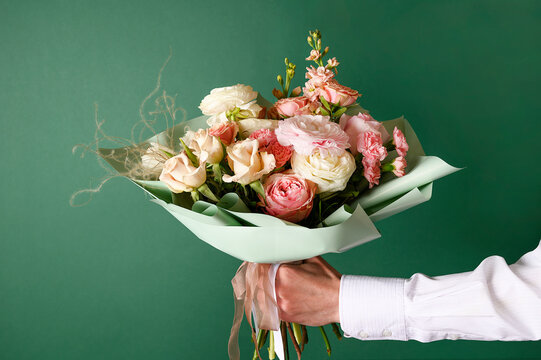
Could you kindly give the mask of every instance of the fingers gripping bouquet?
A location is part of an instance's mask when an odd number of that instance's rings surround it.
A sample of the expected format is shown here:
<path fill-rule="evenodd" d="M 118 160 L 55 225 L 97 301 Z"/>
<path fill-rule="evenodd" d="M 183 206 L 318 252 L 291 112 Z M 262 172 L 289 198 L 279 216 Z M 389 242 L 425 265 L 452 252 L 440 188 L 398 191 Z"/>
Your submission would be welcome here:
<path fill-rule="evenodd" d="M 339 63 L 335 57 L 325 60 L 329 47 L 323 49 L 320 31 L 313 31 L 307 39 L 312 50 L 306 60 L 315 63 L 306 68 L 304 87 L 291 88 L 297 67 L 286 58 L 285 80 L 280 74 L 277 78 L 280 88 L 272 91 L 277 100 L 274 104 L 267 101 L 249 86 L 240 84 L 212 90 L 200 103 L 203 116 L 176 125 L 139 144 L 119 149 L 99 149 L 99 154 L 119 172 L 147 191 L 156 203 L 163 207 L 205 242 L 244 261 L 233 280 L 236 308 L 229 348 L 230 358 L 239 358 L 237 339 L 243 307 L 250 325 L 254 316 L 256 331 L 251 332 L 255 345 L 254 358 L 260 357 L 259 351 L 268 338 L 270 358 L 288 356 L 288 337 L 299 358 L 307 340 L 306 326 L 279 321 L 273 287 L 277 263 L 302 260 L 330 252 L 341 252 L 381 236 L 373 223 L 430 199 L 433 181 L 457 170 L 436 157 L 426 156 L 412 128 L 404 117 L 380 123 L 357 103 L 360 94 L 355 90 L 340 84 L 336 78 Z M 321 327 L 320 332 L 330 355 L 330 346 L 325 330 Z M 144 168 L 143 177 L 129 167 L 135 163 Z M 333 323 L 333 331 L 340 337 L 339 327 Z"/>

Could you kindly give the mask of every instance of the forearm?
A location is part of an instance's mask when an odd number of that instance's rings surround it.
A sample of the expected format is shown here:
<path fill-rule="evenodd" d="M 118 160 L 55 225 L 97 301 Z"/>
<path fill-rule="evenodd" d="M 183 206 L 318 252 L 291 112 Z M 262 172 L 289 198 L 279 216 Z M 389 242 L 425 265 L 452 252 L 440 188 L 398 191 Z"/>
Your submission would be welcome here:
<path fill-rule="evenodd" d="M 496 340 L 541 340 L 541 246 L 534 251 L 527 254 L 514 265 L 508 266 L 502 258 L 494 256 L 486 259 L 472 272 L 449 275 L 432 278 L 417 273 L 408 279 L 384 278 L 344 275 L 341 280 L 339 305 L 341 325 L 346 335 L 365 340 L 390 339 L 399 340 L 415 340 L 426 342 L 445 339 Z"/>

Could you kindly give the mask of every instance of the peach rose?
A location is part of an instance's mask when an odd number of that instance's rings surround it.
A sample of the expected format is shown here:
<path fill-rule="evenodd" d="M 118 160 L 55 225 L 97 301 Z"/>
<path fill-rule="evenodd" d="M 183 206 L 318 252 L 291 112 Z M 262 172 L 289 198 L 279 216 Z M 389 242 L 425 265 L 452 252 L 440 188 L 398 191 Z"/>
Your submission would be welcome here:
<path fill-rule="evenodd" d="M 210 164 L 214 164 L 218 163 L 223 159 L 224 155 L 223 149 L 218 137 L 212 136 L 209 133 L 208 129 L 201 129 L 194 133 L 191 141 L 189 146 L 193 151 L 196 156 L 202 161 L 206 162 Z"/>
<path fill-rule="evenodd" d="M 167 147 L 155 142 L 151 142 L 150 145 L 151 145 L 141 157 L 141 164 L 143 168 L 147 171 L 151 172 L 155 176 L 159 176 L 163 168 L 163 164 L 170 158 L 175 155 L 175 151 Z"/>
<path fill-rule="evenodd" d="M 223 144 L 227 146 L 234 142 L 236 136 L 239 130 L 238 123 L 229 121 L 224 123 L 214 125 L 214 126 L 209 129 L 209 135 L 217 137 L 221 140 Z"/>
<path fill-rule="evenodd" d="M 308 115 L 313 113 L 317 109 L 317 105 L 314 106 L 312 102 L 306 97 L 300 96 L 301 97 L 284 98 L 279 100 L 275 103 L 274 107 L 280 116 L 284 118 L 290 117 L 298 115 Z"/>
<path fill-rule="evenodd" d="M 268 214 L 284 220 L 296 223 L 304 219 L 310 214 L 313 205 L 313 201 L 317 188 L 316 184 L 301 177 L 290 170 L 285 172 L 270 175 L 265 181 L 263 185 L 266 198 L 264 199 L 259 196 L 264 207 L 264 212 Z"/>
<path fill-rule="evenodd" d="M 227 159 L 229 166 L 233 171 L 235 175 L 231 176 L 227 174 L 223 175 L 223 182 L 237 182 L 243 185 L 246 185 L 258 180 L 263 176 L 271 172 L 275 167 L 275 159 L 273 155 L 266 152 L 259 152 L 259 144 L 257 140 L 248 139 L 232 144 L 227 147 Z"/>
<path fill-rule="evenodd" d="M 348 106 L 353 104 L 359 96 L 359 93 L 355 90 L 340 84 L 336 81 L 332 80 L 323 85 L 321 89 L 319 95 L 323 97 L 328 102 L 333 104 L 337 104 L 341 106 Z"/>
<path fill-rule="evenodd" d="M 195 190 L 206 182 L 206 162 L 201 162 L 199 166 L 195 168 L 185 152 L 182 153 L 169 159 L 164 163 L 162 172 L 159 177 L 159 180 L 165 183 L 171 191 L 175 193 L 190 192 Z"/>

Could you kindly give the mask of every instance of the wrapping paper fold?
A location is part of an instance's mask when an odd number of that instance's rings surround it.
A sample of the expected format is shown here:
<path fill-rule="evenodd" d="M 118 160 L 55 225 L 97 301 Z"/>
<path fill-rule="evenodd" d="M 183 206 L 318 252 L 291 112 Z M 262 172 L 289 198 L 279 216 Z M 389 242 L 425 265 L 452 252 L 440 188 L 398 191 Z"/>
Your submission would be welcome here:
<path fill-rule="evenodd" d="M 390 134 L 395 126 L 404 132 L 410 146 L 407 158 L 408 165 L 406 175 L 398 179 L 388 172 L 380 181 L 380 185 L 366 191 L 357 199 L 348 205 L 341 207 L 323 221 L 318 228 L 307 228 L 293 224 L 265 214 L 251 213 L 235 193 L 226 194 L 217 205 L 200 200 L 196 203 L 177 201 L 181 206 L 172 203 L 172 194 L 164 184 L 158 181 L 146 181 L 130 179 L 144 190 L 152 197 L 152 201 L 165 209 L 182 223 L 198 237 L 212 246 L 243 261 L 262 263 L 276 263 L 300 260 L 332 252 L 342 252 L 381 236 L 374 223 L 429 200 L 432 194 L 432 182 L 458 170 L 437 157 L 426 156 L 416 135 L 407 120 L 402 118 L 382 122 Z M 202 116 L 177 125 L 145 141 L 168 144 L 170 140 L 183 136 L 187 128 L 194 130 L 205 127 L 207 116 Z M 99 153 L 116 170 L 121 174 L 126 173 L 125 162 L 111 159 L 111 153 L 130 156 L 130 147 L 118 149 L 99 149 Z M 357 113 L 362 109 L 358 106 Z"/>

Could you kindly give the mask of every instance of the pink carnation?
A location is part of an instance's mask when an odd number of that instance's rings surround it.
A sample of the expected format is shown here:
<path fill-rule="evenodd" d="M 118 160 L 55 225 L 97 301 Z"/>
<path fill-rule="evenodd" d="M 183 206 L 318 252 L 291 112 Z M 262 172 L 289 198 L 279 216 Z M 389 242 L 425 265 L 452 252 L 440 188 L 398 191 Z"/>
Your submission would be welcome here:
<path fill-rule="evenodd" d="M 372 115 L 360 113 L 355 116 L 351 116 L 344 114 L 340 119 L 339 123 L 342 129 L 348 134 L 349 138 L 350 149 L 353 155 L 355 155 L 362 150 L 357 147 L 360 138 L 365 132 L 370 131 L 381 135 L 383 144 L 390 140 L 390 136 L 383 125 L 379 122 L 372 118 Z"/>
<path fill-rule="evenodd" d="M 264 211 L 268 214 L 284 220 L 296 223 L 303 220 L 310 214 L 313 205 L 313 201 L 317 188 L 316 184 L 301 177 L 289 170 L 285 172 L 272 174 L 266 180 L 263 185 L 266 197 L 265 199 L 260 198 L 264 207 Z"/>
<path fill-rule="evenodd" d="M 363 167 L 363 176 L 368 180 L 369 184 L 369 188 L 371 188 L 375 185 L 379 185 L 379 180 L 381 175 L 380 162 L 379 160 L 370 158 L 364 157 L 362 161 Z"/>
<path fill-rule="evenodd" d="M 382 144 L 382 138 L 380 134 L 370 131 L 365 132 L 359 137 L 357 147 L 361 152 L 365 158 L 372 160 L 376 160 L 380 161 L 384 160 L 387 155 L 387 150 Z"/>
<path fill-rule="evenodd" d="M 284 98 L 277 101 L 274 105 L 274 107 L 278 112 L 281 117 L 285 118 L 298 115 L 307 115 L 311 114 L 316 110 L 318 106 L 312 103 L 308 98 L 304 96 L 299 96 L 301 97 Z"/>
<path fill-rule="evenodd" d="M 327 116 L 313 115 L 299 115 L 280 121 L 278 127 L 275 131 L 279 143 L 284 146 L 293 146 L 293 150 L 298 153 L 304 155 L 310 155 L 315 149 L 319 149 L 322 156 L 331 155 L 339 155 L 344 150 L 349 147 L 349 136 L 342 130 L 338 124 L 331 122 Z"/>
<path fill-rule="evenodd" d="M 285 165 L 290 159 L 293 153 L 292 147 L 288 146 L 284 146 L 280 144 L 277 140 L 270 142 L 267 146 L 260 149 L 260 151 L 264 151 L 274 156 L 276 164 L 276 168 L 279 168 Z"/>
<path fill-rule="evenodd" d="M 208 132 L 209 135 L 217 137 L 221 140 L 223 144 L 227 146 L 231 144 L 235 139 L 239 129 L 237 122 L 224 122 L 226 123 L 217 124 L 210 128 Z"/>
<path fill-rule="evenodd" d="M 407 163 L 405 157 L 400 156 L 396 158 L 395 158 L 392 164 L 394 168 L 393 172 L 397 177 L 401 177 L 405 175 L 405 168 L 407 167 Z"/>
<path fill-rule="evenodd" d="M 399 156 L 404 157 L 406 156 L 408 149 L 409 151 L 409 146 L 406 141 L 404 134 L 396 127 L 395 127 L 393 131 L 393 144 L 394 144 L 399 155 Z"/>
<path fill-rule="evenodd" d="M 276 135 L 274 131 L 269 129 L 260 129 L 254 132 L 248 137 L 253 140 L 258 140 L 260 148 L 265 147 L 271 143 L 272 142 L 277 141 L 277 139 Z"/>

